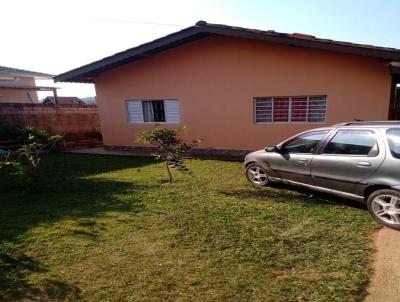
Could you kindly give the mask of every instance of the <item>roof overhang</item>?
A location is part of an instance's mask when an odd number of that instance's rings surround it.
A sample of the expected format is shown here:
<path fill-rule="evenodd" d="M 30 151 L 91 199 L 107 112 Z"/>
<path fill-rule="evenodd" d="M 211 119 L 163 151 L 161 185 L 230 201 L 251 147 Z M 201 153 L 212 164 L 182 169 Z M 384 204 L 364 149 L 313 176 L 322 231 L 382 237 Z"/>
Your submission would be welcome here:
<path fill-rule="evenodd" d="M 225 36 L 239 38 L 259 40 L 267 42 L 283 44 L 300 47 L 304 47 L 370 57 L 390 61 L 400 61 L 400 50 L 392 48 L 388 48 L 342 42 L 325 39 L 319 39 L 309 35 L 280 33 L 273 31 L 264 31 L 214 24 L 209 24 L 203 21 L 199 21 L 195 25 L 145 44 L 124 51 L 53 77 L 56 82 L 72 82 L 93 83 L 94 79 L 103 72 L 125 64 L 151 56 L 155 54 L 180 45 L 212 35 Z"/>
<path fill-rule="evenodd" d="M 16 89 L 23 90 L 42 91 L 54 91 L 58 89 L 57 87 L 42 86 L 24 85 L 6 84 L 0 84 L 0 89 Z"/>
<path fill-rule="evenodd" d="M 389 64 L 392 76 L 393 75 L 400 75 L 400 62 L 393 62 Z"/>

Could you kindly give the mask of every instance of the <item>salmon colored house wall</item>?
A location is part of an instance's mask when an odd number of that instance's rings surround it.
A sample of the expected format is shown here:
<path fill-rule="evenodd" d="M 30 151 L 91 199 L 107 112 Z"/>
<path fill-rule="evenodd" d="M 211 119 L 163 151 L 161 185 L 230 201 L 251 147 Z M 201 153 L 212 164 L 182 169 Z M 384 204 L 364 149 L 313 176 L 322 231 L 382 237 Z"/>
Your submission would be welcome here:
<path fill-rule="evenodd" d="M 95 80 L 104 144 L 111 146 L 134 146 L 137 133 L 153 128 L 148 124 L 129 124 L 127 120 L 126 99 L 178 99 L 180 103 L 181 124 L 189 127 L 188 139 L 203 138 L 202 148 L 235 149 L 258 149 L 268 145 L 275 144 L 296 133 L 308 129 L 357 119 L 372 120 L 384 120 L 388 118 L 391 78 L 386 61 L 366 57 L 257 41 L 224 37 L 208 37 L 114 69 L 102 74 Z M 254 124 L 254 97 L 281 96 L 301 96 L 304 95 L 327 95 L 327 124 Z"/>

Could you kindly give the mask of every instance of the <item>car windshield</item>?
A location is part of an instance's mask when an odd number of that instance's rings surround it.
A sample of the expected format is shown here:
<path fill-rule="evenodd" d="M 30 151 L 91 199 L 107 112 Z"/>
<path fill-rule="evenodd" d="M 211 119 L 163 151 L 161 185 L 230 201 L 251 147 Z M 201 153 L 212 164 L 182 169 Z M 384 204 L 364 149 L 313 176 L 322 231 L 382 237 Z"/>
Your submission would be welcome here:
<path fill-rule="evenodd" d="M 397 158 L 400 158 L 400 128 L 393 128 L 387 130 L 387 133 L 389 145 L 392 155 Z"/>

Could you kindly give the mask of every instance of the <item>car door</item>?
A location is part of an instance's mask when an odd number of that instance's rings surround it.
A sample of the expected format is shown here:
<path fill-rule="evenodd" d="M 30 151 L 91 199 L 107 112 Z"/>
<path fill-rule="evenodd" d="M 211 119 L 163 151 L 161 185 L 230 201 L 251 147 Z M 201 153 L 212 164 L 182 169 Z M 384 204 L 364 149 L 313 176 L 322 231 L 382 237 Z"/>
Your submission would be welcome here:
<path fill-rule="evenodd" d="M 323 138 L 328 134 L 329 130 L 320 130 L 316 131 L 312 131 L 301 134 L 293 138 L 282 144 L 277 152 L 268 153 L 267 157 L 267 161 L 272 172 L 272 175 L 284 180 L 288 180 L 301 183 L 312 184 L 310 164 L 316 150 Z"/>
<path fill-rule="evenodd" d="M 322 187 L 349 193 L 354 193 L 356 184 L 361 182 L 376 171 L 383 162 L 385 155 L 384 143 L 378 134 L 372 129 L 338 129 L 330 137 L 319 153 L 313 157 L 311 164 L 311 174 L 315 185 Z"/>

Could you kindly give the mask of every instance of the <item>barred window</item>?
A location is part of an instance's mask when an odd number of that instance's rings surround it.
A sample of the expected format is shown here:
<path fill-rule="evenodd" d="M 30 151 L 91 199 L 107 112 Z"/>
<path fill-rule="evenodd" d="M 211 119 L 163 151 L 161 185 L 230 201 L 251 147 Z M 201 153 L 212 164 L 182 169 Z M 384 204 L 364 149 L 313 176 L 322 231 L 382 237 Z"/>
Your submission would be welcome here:
<path fill-rule="evenodd" d="M 258 123 L 324 123 L 326 119 L 326 115 L 327 103 L 326 96 L 302 96 L 300 97 L 280 97 L 258 98 L 255 99 L 255 122 Z"/>

